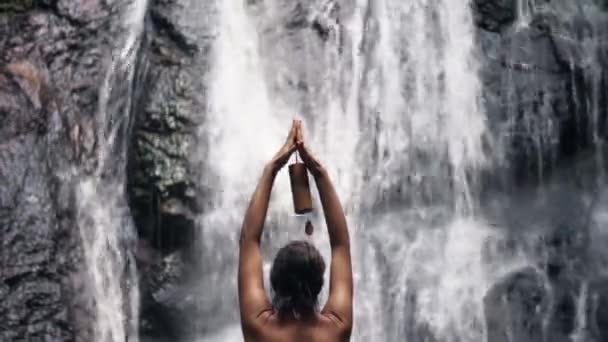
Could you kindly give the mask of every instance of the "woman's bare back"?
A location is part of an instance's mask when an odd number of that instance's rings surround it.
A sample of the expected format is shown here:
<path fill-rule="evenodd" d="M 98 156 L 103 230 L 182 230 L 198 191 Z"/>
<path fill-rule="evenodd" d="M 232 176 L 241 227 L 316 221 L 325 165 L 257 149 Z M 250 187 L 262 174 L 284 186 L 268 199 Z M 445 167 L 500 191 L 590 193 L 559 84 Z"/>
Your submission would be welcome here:
<path fill-rule="evenodd" d="M 337 342 L 348 341 L 350 333 L 347 329 L 342 328 L 340 322 L 336 319 L 329 315 L 318 313 L 312 318 L 308 319 L 297 319 L 293 318 L 285 319 L 281 319 L 270 310 L 259 317 L 259 326 L 253 334 L 258 336 L 245 336 L 245 341 L 292 342 Z"/>

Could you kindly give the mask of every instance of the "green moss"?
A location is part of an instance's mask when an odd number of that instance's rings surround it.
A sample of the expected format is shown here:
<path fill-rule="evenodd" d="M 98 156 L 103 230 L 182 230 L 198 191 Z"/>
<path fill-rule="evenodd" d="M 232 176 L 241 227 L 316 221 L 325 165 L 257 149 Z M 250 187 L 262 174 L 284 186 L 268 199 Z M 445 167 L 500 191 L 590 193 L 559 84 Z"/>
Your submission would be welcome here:
<path fill-rule="evenodd" d="M 36 6 L 35 0 L 0 0 L 0 14 L 9 14 L 20 13 L 28 11 Z"/>

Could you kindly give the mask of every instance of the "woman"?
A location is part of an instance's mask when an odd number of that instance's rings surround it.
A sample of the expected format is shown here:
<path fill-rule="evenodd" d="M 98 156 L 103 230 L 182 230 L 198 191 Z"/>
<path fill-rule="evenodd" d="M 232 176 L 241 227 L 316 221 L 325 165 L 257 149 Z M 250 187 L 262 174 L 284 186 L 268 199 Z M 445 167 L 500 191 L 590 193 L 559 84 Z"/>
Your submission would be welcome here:
<path fill-rule="evenodd" d="M 341 204 L 326 170 L 310 152 L 303 140 L 301 121 L 294 120 L 286 142 L 272 160 L 265 166 L 260 180 L 247 209 L 241 231 L 238 280 L 241 323 L 245 341 L 349 341 L 352 330 L 353 312 L 353 284 L 349 235 L 346 221 Z M 317 299 L 323 285 L 323 276 L 325 268 L 324 260 L 316 248 L 306 241 L 292 241 L 280 250 L 274 260 L 271 272 L 272 302 L 267 297 L 264 288 L 260 242 L 273 184 L 276 175 L 297 149 L 308 170 L 314 177 L 319 193 L 324 212 L 330 240 L 331 254 L 329 298 L 322 310 L 317 310 Z"/>

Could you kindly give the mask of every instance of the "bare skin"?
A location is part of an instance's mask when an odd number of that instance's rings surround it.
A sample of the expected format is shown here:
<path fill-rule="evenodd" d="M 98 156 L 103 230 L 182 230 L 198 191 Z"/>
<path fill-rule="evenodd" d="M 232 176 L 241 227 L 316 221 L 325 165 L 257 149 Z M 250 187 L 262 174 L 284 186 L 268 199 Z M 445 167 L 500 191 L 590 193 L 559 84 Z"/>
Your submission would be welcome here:
<path fill-rule="evenodd" d="M 268 341 L 295 342 L 348 341 L 351 335 L 353 318 L 353 284 L 349 235 L 345 216 L 337 194 L 325 169 L 304 144 L 301 123 L 295 119 L 286 142 L 265 168 L 247 209 L 241 231 L 238 280 L 241 323 L 245 341 Z M 260 243 L 272 188 L 276 175 L 297 149 L 307 168 L 314 177 L 323 208 L 332 250 L 331 256 L 329 298 L 321 312 L 304 319 L 296 319 L 290 316 L 279 316 L 274 312 L 264 289 Z"/>

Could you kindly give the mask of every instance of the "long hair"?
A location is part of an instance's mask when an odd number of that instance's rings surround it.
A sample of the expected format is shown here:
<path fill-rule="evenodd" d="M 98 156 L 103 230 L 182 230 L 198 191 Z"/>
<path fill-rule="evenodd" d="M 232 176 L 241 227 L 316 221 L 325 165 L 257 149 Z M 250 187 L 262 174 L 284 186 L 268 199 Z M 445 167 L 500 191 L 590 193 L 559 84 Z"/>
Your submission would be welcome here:
<path fill-rule="evenodd" d="M 272 303 L 274 309 L 279 315 L 292 314 L 297 318 L 304 316 L 308 316 L 316 312 L 318 304 L 318 296 L 323 286 L 324 281 L 325 263 L 319 251 L 311 244 L 305 241 L 292 241 L 279 250 L 274 260 L 270 276 L 270 280 L 273 294 Z"/>

